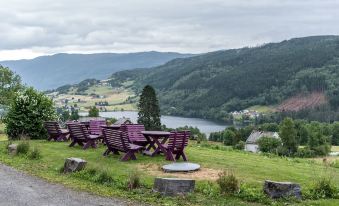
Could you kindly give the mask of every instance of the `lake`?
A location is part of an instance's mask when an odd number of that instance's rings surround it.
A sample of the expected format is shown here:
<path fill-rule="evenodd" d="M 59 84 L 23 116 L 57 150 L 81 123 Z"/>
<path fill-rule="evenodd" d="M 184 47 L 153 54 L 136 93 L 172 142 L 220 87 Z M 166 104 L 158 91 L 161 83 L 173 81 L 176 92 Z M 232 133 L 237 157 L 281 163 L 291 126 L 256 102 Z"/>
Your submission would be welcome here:
<path fill-rule="evenodd" d="M 170 128 L 176 128 L 185 126 L 185 125 L 199 128 L 200 131 L 204 133 L 209 137 L 210 132 L 214 132 L 221 131 L 228 127 L 229 125 L 224 124 L 215 122 L 208 120 L 197 118 L 189 118 L 174 116 L 168 116 L 165 115 L 161 116 L 161 123 L 165 125 Z M 134 123 L 138 122 L 137 121 L 138 113 L 134 111 L 118 111 L 114 112 L 100 112 L 100 116 L 103 117 L 109 118 L 113 117 L 118 119 L 123 117 L 128 118 Z M 83 113 L 85 114 L 80 114 L 83 115 L 87 115 L 87 113 Z"/>

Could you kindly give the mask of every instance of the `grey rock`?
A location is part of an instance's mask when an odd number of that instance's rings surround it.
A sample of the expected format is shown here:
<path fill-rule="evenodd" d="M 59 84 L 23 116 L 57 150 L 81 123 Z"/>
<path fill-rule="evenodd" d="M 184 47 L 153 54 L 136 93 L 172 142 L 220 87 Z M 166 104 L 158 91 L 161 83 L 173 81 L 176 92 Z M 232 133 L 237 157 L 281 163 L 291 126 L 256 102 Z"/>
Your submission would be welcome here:
<path fill-rule="evenodd" d="M 11 155 L 16 155 L 17 153 L 17 146 L 19 145 L 15 144 L 12 144 L 8 146 L 8 153 Z"/>
<path fill-rule="evenodd" d="M 85 160 L 78 158 L 70 157 L 72 158 L 67 158 L 64 165 L 64 173 L 68 173 L 80 171 L 84 169 L 87 163 Z"/>
<path fill-rule="evenodd" d="M 166 196 L 184 195 L 188 193 L 192 193 L 194 191 L 195 185 L 195 180 L 189 179 L 169 178 L 155 178 L 154 184 L 153 191 L 158 192 Z"/>
<path fill-rule="evenodd" d="M 265 180 L 264 185 L 264 191 L 269 197 L 274 199 L 284 197 L 294 197 L 298 199 L 300 199 L 302 198 L 301 189 L 300 185 L 296 183 L 288 182 L 278 182 L 267 180 Z"/>

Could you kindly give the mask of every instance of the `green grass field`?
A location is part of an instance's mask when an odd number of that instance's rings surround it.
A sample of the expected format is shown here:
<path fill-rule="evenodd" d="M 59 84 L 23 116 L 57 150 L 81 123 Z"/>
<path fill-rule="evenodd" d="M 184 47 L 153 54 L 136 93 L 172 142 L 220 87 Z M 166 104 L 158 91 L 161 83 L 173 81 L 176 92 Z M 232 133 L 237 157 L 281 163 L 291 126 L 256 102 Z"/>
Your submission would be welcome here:
<path fill-rule="evenodd" d="M 274 112 L 275 109 L 271 106 L 255 105 L 256 106 L 252 106 L 246 109 L 249 110 L 254 110 L 261 113 L 269 113 Z"/>
<path fill-rule="evenodd" d="M 264 179 L 280 181 L 291 181 L 300 183 L 303 189 L 309 188 L 320 175 L 330 175 L 335 184 L 339 186 L 339 169 L 325 166 L 312 160 L 271 157 L 239 151 L 216 149 L 212 145 L 202 146 L 191 142 L 191 146 L 188 147 L 187 154 L 191 162 L 199 163 L 202 167 L 201 171 L 194 173 L 182 174 L 176 175 L 163 173 L 160 169 L 161 166 L 169 162 L 164 160 L 164 156 L 158 156 L 153 158 L 137 154 L 138 161 L 120 162 L 118 156 L 103 157 L 102 154 L 105 148 L 101 146 L 97 149 L 91 149 L 84 151 L 79 147 L 69 148 L 67 143 L 60 142 L 30 141 L 31 148 L 36 147 L 41 149 L 42 159 L 38 160 L 29 160 L 29 158 L 22 156 L 18 156 L 12 157 L 6 154 L 5 146 L 6 142 L 0 142 L 0 162 L 4 163 L 37 176 L 47 179 L 48 181 L 60 183 L 72 188 L 88 191 L 92 193 L 104 196 L 116 196 L 126 198 L 140 202 L 148 203 L 158 205 L 261 205 L 262 202 L 248 202 L 238 197 L 225 197 L 221 195 L 214 195 L 211 197 L 210 190 L 215 190 L 216 186 L 215 181 L 220 171 L 225 170 L 231 171 L 245 184 L 255 189 L 260 194 Z M 186 197 L 168 198 L 161 197 L 151 192 L 153 181 L 155 176 L 166 176 L 188 178 L 193 178 L 197 180 L 196 192 Z M 87 176 L 75 175 L 61 175 L 59 171 L 67 157 L 77 157 L 82 158 L 88 161 L 88 168 L 93 168 L 98 171 L 106 171 L 116 180 L 120 183 L 116 185 L 104 185 L 89 180 Z M 131 191 L 129 191 L 121 187 L 121 183 L 127 180 L 129 174 L 136 170 L 140 175 L 144 188 Z M 307 205 L 311 204 L 318 205 L 339 205 L 339 200 L 325 200 L 311 201 L 309 200 L 298 203 L 293 201 L 292 204 L 298 204 Z M 285 202 L 268 202 L 270 204 L 274 204 L 283 205 Z M 207 182 L 212 182 L 213 187 L 207 187 Z M 264 198 L 267 204 L 267 199 Z"/>
<path fill-rule="evenodd" d="M 66 94 L 62 94 L 58 95 L 54 100 L 55 103 L 59 108 L 65 104 L 60 101 L 66 99 L 68 100 L 68 105 L 72 105 L 77 104 L 78 107 L 80 107 L 80 111 L 88 111 L 88 108 L 95 105 L 96 102 L 103 102 L 107 101 L 110 105 L 104 107 L 109 111 L 118 111 L 123 110 L 128 111 L 132 111 L 136 110 L 136 104 L 124 103 L 128 97 L 134 97 L 134 93 L 129 90 L 121 88 L 114 88 L 107 86 L 96 85 L 91 87 L 85 91 L 88 95 L 75 95 L 76 90 L 72 89 Z M 93 97 L 91 94 L 98 95 L 102 97 Z M 78 102 L 78 100 L 79 99 L 82 101 Z"/>

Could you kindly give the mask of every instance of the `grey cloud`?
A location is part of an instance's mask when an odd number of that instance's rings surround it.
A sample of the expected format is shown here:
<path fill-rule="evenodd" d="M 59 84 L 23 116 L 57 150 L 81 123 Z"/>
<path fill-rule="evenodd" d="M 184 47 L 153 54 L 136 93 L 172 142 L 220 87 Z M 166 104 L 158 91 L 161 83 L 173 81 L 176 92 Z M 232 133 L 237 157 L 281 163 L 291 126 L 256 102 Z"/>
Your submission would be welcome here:
<path fill-rule="evenodd" d="M 9 50 L 28 49 L 41 53 L 66 52 L 74 51 L 81 52 L 99 52 L 103 51 L 122 52 L 152 50 L 188 52 L 198 53 L 221 49 L 249 46 L 301 36 L 332 34 L 339 34 L 337 23 L 339 16 L 339 2 L 334 0 L 196 0 L 117 0 L 113 1 L 107 0 L 96 1 L 84 0 L 14 0 L 10 1 L 0 0 L 0 50 Z"/>

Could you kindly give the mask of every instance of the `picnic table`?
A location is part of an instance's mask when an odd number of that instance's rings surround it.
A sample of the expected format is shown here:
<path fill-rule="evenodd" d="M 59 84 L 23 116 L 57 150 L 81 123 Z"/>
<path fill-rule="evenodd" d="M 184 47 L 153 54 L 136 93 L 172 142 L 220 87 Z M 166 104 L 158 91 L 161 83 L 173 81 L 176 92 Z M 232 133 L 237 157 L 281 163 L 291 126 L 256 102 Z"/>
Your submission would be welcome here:
<path fill-rule="evenodd" d="M 161 152 L 166 153 L 166 149 L 164 146 L 171 133 L 170 132 L 160 131 L 141 131 L 141 132 L 145 137 L 147 140 L 149 144 L 147 148 L 145 149 L 144 154 L 152 156 L 152 157 L 160 153 Z M 154 151 L 152 153 L 151 150 L 153 147 Z"/>

